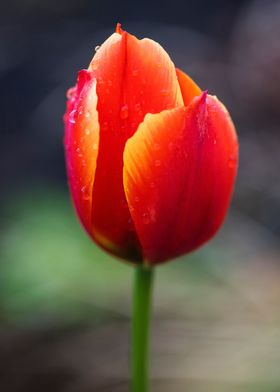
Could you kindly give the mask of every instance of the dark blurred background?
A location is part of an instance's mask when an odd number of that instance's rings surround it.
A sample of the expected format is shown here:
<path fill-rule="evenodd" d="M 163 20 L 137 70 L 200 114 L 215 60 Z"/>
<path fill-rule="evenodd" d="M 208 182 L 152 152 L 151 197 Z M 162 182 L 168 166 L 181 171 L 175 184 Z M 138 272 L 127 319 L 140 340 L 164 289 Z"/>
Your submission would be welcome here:
<path fill-rule="evenodd" d="M 112 259 L 97 248 L 82 231 L 71 207 L 65 178 L 62 117 L 65 107 L 65 90 L 74 84 L 78 70 L 87 67 L 96 46 L 101 44 L 112 32 L 117 22 L 122 22 L 123 28 L 140 37 L 148 36 L 162 44 L 177 65 L 192 76 L 202 88 L 219 97 L 229 109 L 236 124 L 240 142 L 240 168 L 232 206 L 225 224 L 215 239 L 199 251 L 158 268 L 155 288 L 152 359 L 154 391 L 241 392 L 280 391 L 280 247 L 280 152 L 280 0 L 259 1 L 184 0 L 153 2 L 74 0 L 49 1 L 43 0 L 5 0 L 0 4 L 0 76 L 1 84 L 0 107 L 1 152 L 0 323 L 0 390 L 4 392 L 51 392 L 128 391 L 128 342 L 132 273 L 132 268 Z"/>

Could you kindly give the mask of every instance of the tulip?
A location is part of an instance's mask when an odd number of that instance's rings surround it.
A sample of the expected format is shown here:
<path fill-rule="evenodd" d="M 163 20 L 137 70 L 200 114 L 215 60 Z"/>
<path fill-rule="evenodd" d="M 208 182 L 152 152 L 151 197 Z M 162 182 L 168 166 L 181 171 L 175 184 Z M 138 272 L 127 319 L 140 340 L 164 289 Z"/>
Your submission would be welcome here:
<path fill-rule="evenodd" d="M 175 67 L 169 56 L 159 44 L 147 38 L 141 40 L 122 30 L 118 24 L 115 32 L 99 47 L 87 69 L 79 72 L 76 86 L 68 91 L 67 109 L 64 117 L 65 125 L 65 144 L 67 172 L 73 201 L 81 222 L 92 239 L 107 251 L 123 259 L 128 260 L 149 270 L 153 266 L 194 250 L 213 237 L 221 225 L 228 210 L 237 170 L 238 154 L 238 144 L 235 129 L 229 114 L 223 104 L 215 97 L 200 89 L 190 77 Z M 143 286 L 135 289 L 136 330 L 141 323 L 141 316 L 148 325 L 148 306 L 151 278 L 140 268 L 139 276 Z M 139 344 L 141 332 L 144 341 L 148 330 L 143 327 L 142 332 L 136 331 L 135 344 L 139 346 L 137 350 L 143 350 L 138 359 L 146 356 L 145 345 Z M 143 383 L 138 391 L 145 391 L 143 373 L 135 384 Z M 143 287 L 147 288 L 143 297 Z"/>
<path fill-rule="evenodd" d="M 212 237 L 221 225 L 229 205 L 237 169 L 238 144 L 234 126 L 226 109 L 216 98 L 204 92 L 185 74 L 176 68 L 167 54 L 159 44 L 149 39 L 140 40 L 124 31 L 118 25 L 115 33 L 110 36 L 96 52 L 87 70 L 80 70 L 76 86 L 68 91 L 68 100 L 65 118 L 65 142 L 67 169 L 72 198 L 81 222 L 94 241 L 113 254 L 136 263 L 157 264 L 194 250 Z"/>

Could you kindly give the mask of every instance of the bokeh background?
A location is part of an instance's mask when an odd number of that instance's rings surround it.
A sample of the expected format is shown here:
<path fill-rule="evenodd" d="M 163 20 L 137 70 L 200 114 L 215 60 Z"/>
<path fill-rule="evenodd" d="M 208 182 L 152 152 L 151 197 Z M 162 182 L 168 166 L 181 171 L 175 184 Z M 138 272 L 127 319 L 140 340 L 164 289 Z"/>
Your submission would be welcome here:
<path fill-rule="evenodd" d="M 96 247 L 81 229 L 73 211 L 68 194 L 64 168 L 62 115 L 65 107 L 65 90 L 74 84 L 77 71 L 87 66 L 96 46 L 101 44 L 114 28 L 116 22 L 121 21 L 124 28 L 140 37 L 148 36 L 161 43 L 178 66 L 190 74 L 202 88 L 219 97 L 231 111 L 240 139 L 240 168 L 231 210 L 224 226 L 215 239 L 199 251 L 158 268 L 155 288 L 152 357 L 153 383 L 154 391 L 195 392 L 275 392 L 280 390 L 280 249 L 279 245 L 280 221 L 280 1 L 183 0 L 154 2 L 75 0 L 11 0 L 0 3 L 0 86 L 1 173 L 0 300 L 0 390 L 6 392 L 49 392 L 128 391 L 128 339 L 133 268 L 110 258 Z"/>

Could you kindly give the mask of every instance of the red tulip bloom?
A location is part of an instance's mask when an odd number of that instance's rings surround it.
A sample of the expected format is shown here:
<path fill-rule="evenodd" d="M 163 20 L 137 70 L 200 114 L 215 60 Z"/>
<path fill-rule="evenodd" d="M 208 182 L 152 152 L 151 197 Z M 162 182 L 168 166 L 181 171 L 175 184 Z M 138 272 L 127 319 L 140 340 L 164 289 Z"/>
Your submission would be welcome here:
<path fill-rule="evenodd" d="M 92 239 L 108 251 L 123 258 L 140 263 L 157 264 L 193 250 L 211 238 L 221 225 L 229 205 L 237 170 L 238 144 L 234 126 L 226 109 L 216 98 L 204 92 L 185 74 L 176 68 L 166 52 L 159 44 L 149 39 L 140 40 L 124 31 L 118 25 L 115 33 L 110 36 L 96 52 L 87 70 L 80 70 L 76 86 L 68 91 L 68 100 L 65 118 L 65 142 L 67 170 L 72 197 L 80 220 Z"/>

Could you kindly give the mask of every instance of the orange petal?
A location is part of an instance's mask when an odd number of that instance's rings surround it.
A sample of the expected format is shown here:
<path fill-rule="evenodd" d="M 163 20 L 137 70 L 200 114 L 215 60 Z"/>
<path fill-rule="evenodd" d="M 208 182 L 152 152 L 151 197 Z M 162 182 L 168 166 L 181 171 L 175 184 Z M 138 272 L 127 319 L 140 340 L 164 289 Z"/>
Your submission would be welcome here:
<path fill-rule="evenodd" d="M 66 162 L 69 184 L 72 196 L 79 218 L 89 234 L 92 235 L 91 215 L 92 213 L 92 191 L 95 174 L 99 140 L 99 131 L 98 114 L 96 108 L 97 104 L 96 85 L 96 80 L 85 70 L 79 73 L 77 87 L 68 91 L 69 97 L 67 111 L 65 115 L 65 140 Z"/>
<path fill-rule="evenodd" d="M 229 204 L 237 168 L 238 146 L 234 127 L 228 114 L 216 98 L 204 94 L 200 97 L 196 97 L 187 108 L 182 107 L 153 115 L 147 115 L 145 119 L 133 137 L 127 142 L 124 153 L 124 187 L 130 210 L 140 241 L 146 262 L 152 264 L 158 263 L 191 251 L 213 236 L 222 223 Z"/>
<path fill-rule="evenodd" d="M 195 96 L 199 96 L 201 94 L 201 90 L 193 80 L 186 74 L 182 71 L 180 69 L 176 68 L 176 70 L 177 76 L 184 102 L 184 106 L 188 106 L 191 101 Z"/>
<path fill-rule="evenodd" d="M 99 244 L 113 253 L 128 259 L 139 259 L 139 243 L 128 208 L 123 186 L 123 151 L 127 139 L 134 134 L 140 122 L 142 122 L 146 113 L 154 113 L 183 104 L 182 98 L 174 66 L 167 54 L 158 44 L 150 40 L 146 39 L 140 41 L 123 31 L 119 27 L 116 32 L 100 47 L 89 66 L 89 70 L 94 73 L 97 80 L 98 111 L 100 127 L 100 142 L 96 173 L 93 189 L 93 210 L 92 217 L 94 237 Z"/>

